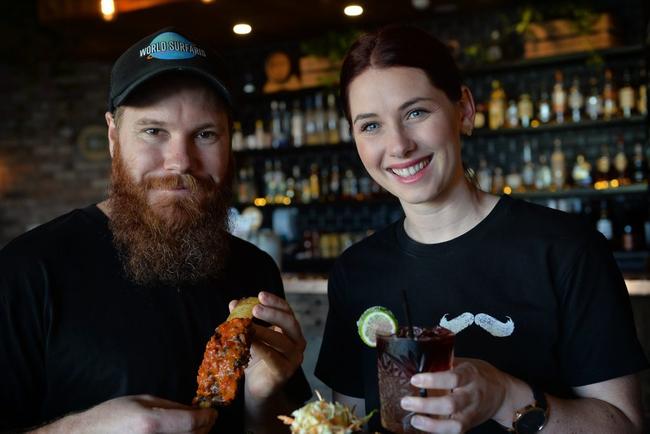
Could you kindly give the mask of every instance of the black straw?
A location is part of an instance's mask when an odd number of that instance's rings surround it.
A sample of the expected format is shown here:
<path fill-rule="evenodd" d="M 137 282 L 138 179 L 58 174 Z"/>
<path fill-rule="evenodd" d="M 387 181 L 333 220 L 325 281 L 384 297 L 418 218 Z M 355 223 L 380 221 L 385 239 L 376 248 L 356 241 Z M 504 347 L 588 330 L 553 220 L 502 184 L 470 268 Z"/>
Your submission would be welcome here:
<path fill-rule="evenodd" d="M 402 288 L 401 292 L 402 296 L 403 307 L 407 322 L 408 329 L 407 330 L 407 337 L 414 339 L 415 337 L 410 309 L 408 302 L 407 297 L 406 291 Z"/>

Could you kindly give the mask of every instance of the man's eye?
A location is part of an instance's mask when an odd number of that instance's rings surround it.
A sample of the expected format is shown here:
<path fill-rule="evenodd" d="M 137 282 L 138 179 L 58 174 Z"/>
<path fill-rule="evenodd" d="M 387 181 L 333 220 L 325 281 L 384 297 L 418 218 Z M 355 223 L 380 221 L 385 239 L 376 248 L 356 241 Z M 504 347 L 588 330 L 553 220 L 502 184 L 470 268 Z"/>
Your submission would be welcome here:
<path fill-rule="evenodd" d="M 156 128 L 148 128 L 143 131 L 148 135 L 150 135 L 154 136 L 159 134 L 160 133 L 160 129 Z"/>
<path fill-rule="evenodd" d="M 200 139 L 213 139 L 218 135 L 213 131 L 203 131 L 197 134 Z"/>

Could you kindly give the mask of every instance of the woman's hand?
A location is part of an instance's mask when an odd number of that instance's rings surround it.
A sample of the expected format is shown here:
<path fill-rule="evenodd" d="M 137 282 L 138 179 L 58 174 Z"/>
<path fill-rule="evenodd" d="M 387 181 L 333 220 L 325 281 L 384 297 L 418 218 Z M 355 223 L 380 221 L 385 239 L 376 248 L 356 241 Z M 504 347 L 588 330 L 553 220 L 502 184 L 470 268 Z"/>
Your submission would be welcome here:
<path fill-rule="evenodd" d="M 271 327 L 264 327 L 257 325 L 253 325 L 253 336 L 251 350 L 251 359 L 245 373 L 245 384 L 247 395 L 257 400 L 265 400 L 274 394 L 296 371 L 301 365 L 306 344 L 299 324 L 292 310 L 287 301 L 270 293 L 260 292 L 259 299 L 261 304 L 256 306 L 252 312 L 255 317 L 271 324 Z M 232 302 L 230 308 L 235 307 Z"/>
<path fill-rule="evenodd" d="M 415 374 L 411 379 L 411 384 L 419 388 L 451 390 L 451 393 L 442 396 L 421 398 L 417 397 L 404 397 L 401 402 L 403 408 L 408 411 L 419 413 L 412 417 L 411 424 L 416 428 L 426 432 L 439 433 L 462 433 L 492 418 L 510 428 L 512 420 L 512 405 L 508 404 L 514 378 L 481 360 L 457 358 L 451 371 Z"/>

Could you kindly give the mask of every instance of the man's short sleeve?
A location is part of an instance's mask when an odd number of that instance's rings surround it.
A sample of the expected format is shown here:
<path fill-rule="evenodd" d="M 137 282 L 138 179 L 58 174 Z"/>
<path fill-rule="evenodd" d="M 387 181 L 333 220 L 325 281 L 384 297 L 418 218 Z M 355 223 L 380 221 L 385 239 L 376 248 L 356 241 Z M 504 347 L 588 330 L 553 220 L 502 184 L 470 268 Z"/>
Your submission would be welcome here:
<path fill-rule="evenodd" d="M 559 347 L 562 370 L 566 383 L 574 387 L 595 383 L 634 373 L 647 368 L 648 363 L 637 337 L 628 292 L 620 272 L 604 237 L 597 232 L 585 244 L 574 264 L 560 284 L 562 315 L 562 333 Z"/>
<path fill-rule="evenodd" d="M 349 313 L 346 307 L 344 294 L 347 287 L 345 280 L 343 268 L 339 260 L 330 275 L 328 283 L 328 291 L 329 309 L 324 331 L 323 339 L 315 371 L 315 375 L 334 390 L 345 395 L 356 397 L 364 397 L 364 392 L 362 360 L 358 335 L 354 318 Z"/>

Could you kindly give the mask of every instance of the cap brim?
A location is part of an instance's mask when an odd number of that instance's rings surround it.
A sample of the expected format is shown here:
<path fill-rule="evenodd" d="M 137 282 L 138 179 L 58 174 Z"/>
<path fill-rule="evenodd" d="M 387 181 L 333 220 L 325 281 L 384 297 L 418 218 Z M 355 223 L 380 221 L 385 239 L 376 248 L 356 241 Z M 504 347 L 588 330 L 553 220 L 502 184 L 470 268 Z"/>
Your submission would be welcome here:
<path fill-rule="evenodd" d="M 145 82 L 163 73 L 174 71 L 192 73 L 204 79 L 214 87 L 227 105 L 229 109 L 232 109 L 232 104 L 230 95 L 225 86 L 211 74 L 200 68 L 186 65 L 182 66 L 174 65 L 169 65 L 169 67 L 161 67 L 143 75 L 133 82 L 125 89 L 112 99 L 111 104 L 111 112 L 121 105 L 134 90 Z"/>

